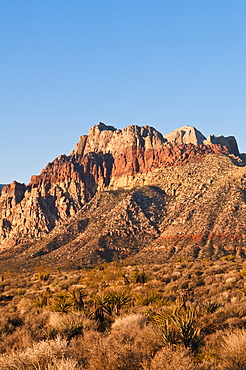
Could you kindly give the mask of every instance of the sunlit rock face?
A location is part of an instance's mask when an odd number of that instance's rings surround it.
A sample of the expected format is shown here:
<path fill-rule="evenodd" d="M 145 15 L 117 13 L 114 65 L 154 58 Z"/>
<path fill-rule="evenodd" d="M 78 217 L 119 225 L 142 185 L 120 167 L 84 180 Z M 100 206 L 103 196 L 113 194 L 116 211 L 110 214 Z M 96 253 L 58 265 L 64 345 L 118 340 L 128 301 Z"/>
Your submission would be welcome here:
<path fill-rule="evenodd" d="M 204 140 L 206 140 L 205 136 L 199 131 L 194 127 L 186 125 L 169 133 L 164 136 L 167 141 L 177 144 L 187 144 L 191 143 L 195 145 L 198 145 L 203 144 Z"/>
<path fill-rule="evenodd" d="M 237 144 L 234 137 L 216 137 L 211 135 L 207 140 L 202 133 L 192 126 L 184 126 L 164 136 L 152 127 L 131 125 L 122 130 L 100 123 L 90 129 L 87 135 L 83 135 L 70 155 L 61 155 L 45 167 L 38 176 L 32 176 L 28 185 L 15 182 L 2 188 L 0 199 L 0 242 L 1 248 L 6 248 L 21 244 L 29 243 L 34 240 L 39 240 L 50 233 L 53 229 L 67 222 L 73 217 L 100 192 L 122 189 L 128 190 L 138 186 L 151 186 L 155 184 L 155 175 L 164 169 L 179 168 L 183 170 L 192 163 L 203 164 L 209 155 L 227 156 L 231 154 L 239 155 Z M 172 177 L 169 176 L 169 183 L 170 194 L 175 197 L 177 193 Z M 156 228 L 147 220 L 149 231 Z M 138 210 L 139 204 L 136 209 L 136 214 L 142 213 Z M 135 230 L 133 225 L 131 230 Z"/>
<path fill-rule="evenodd" d="M 220 136 L 210 135 L 203 143 L 206 145 L 216 144 L 217 145 L 219 144 L 225 147 L 227 147 L 229 152 L 237 156 L 239 156 L 239 151 L 238 147 L 237 142 L 234 136 L 225 137 L 222 135 Z"/>

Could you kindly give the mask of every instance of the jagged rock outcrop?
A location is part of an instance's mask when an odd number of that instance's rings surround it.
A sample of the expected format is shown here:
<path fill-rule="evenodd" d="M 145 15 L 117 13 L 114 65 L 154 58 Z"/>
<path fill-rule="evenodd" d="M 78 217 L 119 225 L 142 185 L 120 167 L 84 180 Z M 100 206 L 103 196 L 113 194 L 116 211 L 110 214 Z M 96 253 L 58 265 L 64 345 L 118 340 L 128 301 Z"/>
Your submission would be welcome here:
<path fill-rule="evenodd" d="M 127 127 L 122 130 L 116 129 L 112 126 L 108 126 L 100 122 L 100 123 L 89 130 L 88 135 L 81 136 L 79 142 L 76 146 L 76 149 L 70 154 L 82 156 L 91 153 L 111 153 L 113 157 L 120 155 L 126 148 L 135 147 L 133 148 L 157 149 L 161 149 L 166 141 L 160 133 L 152 127 L 146 126 L 141 127 L 133 125 Z"/>
<path fill-rule="evenodd" d="M 2 191 L 2 190 L 5 185 L 4 184 L 0 184 L 0 196 Z"/>
<path fill-rule="evenodd" d="M 49 253 L 69 243 L 76 249 L 83 244 L 86 250 L 97 250 L 99 255 L 106 256 L 109 250 L 121 250 L 120 243 L 125 238 L 125 249 L 129 248 L 129 241 L 139 251 L 139 242 L 145 247 L 146 241 L 162 237 L 166 250 L 172 245 L 169 238 L 184 233 L 190 219 L 194 220 L 194 209 L 184 205 L 195 200 L 196 208 L 199 208 L 199 200 L 205 193 L 205 189 L 212 189 L 214 175 L 208 174 L 205 183 L 198 187 L 196 178 L 199 178 L 199 171 L 205 172 L 207 158 L 211 155 L 225 158 L 228 168 L 232 166 L 234 172 L 238 169 L 245 171 L 242 162 L 234 157 L 231 159 L 237 164 L 233 165 L 228 155 L 237 153 L 237 144 L 232 137 L 222 139 L 213 137 L 206 139 L 195 127 L 185 126 L 164 136 L 152 127 L 129 126 L 122 130 L 100 123 L 89 130 L 88 134 L 81 137 L 75 149 L 69 156 L 61 155 L 46 166 L 38 176 L 33 176 L 28 185 L 15 182 L 4 187 L 0 199 L 0 243 L 2 250 L 18 245 L 25 249 L 35 241 L 34 255 L 39 255 L 36 249 Z M 103 230 L 100 234 L 92 226 L 92 213 L 86 207 L 96 201 L 96 196 L 109 191 L 113 192 L 122 189 L 129 192 L 132 188 L 140 186 L 157 186 L 160 192 L 166 195 L 161 202 L 159 194 L 152 191 L 152 198 L 141 195 L 127 195 L 114 207 L 110 205 L 113 195 L 109 200 L 109 209 L 106 213 L 113 223 L 105 221 Z M 192 192 L 187 193 L 187 202 L 178 200 L 184 188 L 183 178 Z M 64 227 L 73 219 L 77 220 L 75 231 L 71 233 Z M 208 225 L 208 224 L 192 234 L 207 235 L 211 232 Z M 196 176 L 188 175 L 192 164 L 196 169 Z M 228 235 L 223 226 L 217 234 Z M 183 221 L 184 229 L 177 222 L 180 216 Z M 106 216 L 97 214 L 100 223 Z M 154 197 L 159 199 L 159 206 L 155 205 Z M 215 171 L 220 172 L 219 159 Z M 195 229 L 198 221 L 188 227 Z M 88 241 L 86 236 L 80 236 L 89 232 L 90 236 Z M 146 210 L 142 205 L 146 203 L 150 207 Z M 174 173 L 184 174 L 179 176 L 175 178 Z M 198 216 L 204 219 L 201 212 Z M 50 236 L 51 240 L 44 242 Z M 110 214 L 113 208 L 115 213 Z M 57 231 L 60 236 L 57 240 Z"/>
<path fill-rule="evenodd" d="M 229 152 L 237 156 L 239 156 L 239 151 L 238 147 L 237 142 L 234 136 L 225 137 L 222 135 L 217 137 L 214 135 L 210 135 L 207 139 L 203 141 L 203 144 L 207 145 L 216 144 L 216 145 L 219 144 L 223 146 L 228 148 Z"/>
<path fill-rule="evenodd" d="M 175 144 L 187 144 L 192 143 L 190 144 L 198 145 L 203 144 L 204 140 L 206 140 L 205 136 L 199 131 L 194 127 L 186 125 L 169 133 L 164 136 L 166 140 Z"/>

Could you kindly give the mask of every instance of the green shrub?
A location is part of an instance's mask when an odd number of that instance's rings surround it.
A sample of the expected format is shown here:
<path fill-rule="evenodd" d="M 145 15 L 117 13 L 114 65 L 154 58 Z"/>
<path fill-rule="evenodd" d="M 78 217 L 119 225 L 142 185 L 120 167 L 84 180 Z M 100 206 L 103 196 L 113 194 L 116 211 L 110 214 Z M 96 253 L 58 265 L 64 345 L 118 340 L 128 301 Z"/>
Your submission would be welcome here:
<path fill-rule="evenodd" d="M 67 294 L 58 294 L 50 303 L 50 307 L 51 311 L 57 312 L 61 312 L 66 313 L 72 308 L 73 304 L 69 295 Z"/>
<path fill-rule="evenodd" d="M 190 348 L 194 351 L 198 348 L 201 342 L 201 335 L 197 323 L 198 314 L 196 308 L 190 305 L 185 307 L 181 306 L 174 306 L 174 308 L 161 314 L 154 314 L 151 318 L 151 320 L 154 325 L 161 340 L 164 345 L 173 344 L 171 345 L 183 344 L 186 348 Z"/>
<path fill-rule="evenodd" d="M 44 282 L 48 280 L 50 276 L 50 273 L 46 272 L 40 272 L 36 274 L 36 279 Z"/>
<path fill-rule="evenodd" d="M 133 280 L 135 283 L 139 283 L 143 284 L 147 282 L 149 279 L 145 272 L 144 273 L 144 269 L 142 272 L 137 271 L 136 270 L 132 276 Z"/>
<path fill-rule="evenodd" d="M 47 292 L 43 292 L 41 293 L 40 293 L 33 298 L 33 301 L 37 307 L 41 308 L 42 307 L 47 306 L 48 302 L 48 300 L 50 297 L 52 295 Z"/>
<path fill-rule="evenodd" d="M 222 259 L 220 260 L 225 261 L 235 261 L 235 256 L 233 255 L 227 255 L 220 258 Z"/>

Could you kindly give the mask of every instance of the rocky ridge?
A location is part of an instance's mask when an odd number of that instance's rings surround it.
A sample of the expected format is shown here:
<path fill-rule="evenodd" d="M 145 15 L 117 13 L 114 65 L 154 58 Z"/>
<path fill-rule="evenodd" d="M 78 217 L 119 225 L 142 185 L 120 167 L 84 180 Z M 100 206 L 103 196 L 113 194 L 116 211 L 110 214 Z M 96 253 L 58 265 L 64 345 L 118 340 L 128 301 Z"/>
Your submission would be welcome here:
<path fill-rule="evenodd" d="M 0 184 L 0 194 L 1 194 L 2 189 L 5 185 L 4 184 Z"/>
<path fill-rule="evenodd" d="M 241 240 L 240 253 L 244 253 L 244 232 L 238 221 L 244 219 L 244 182 L 245 170 L 244 163 L 240 158 L 235 138 L 210 136 L 207 140 L 195 127 L 185 126 L 164 136 L 152 127 L 129 126 L 122 130 L 100 123 L 89 130 L 89 134 L 81 137 L 75 149 L 69 156 L 63 155 L 58 157 L 44 168 L 39 176 L 33 176 L 28 186 L 15 182 L 4 187 L 0 199 L 0 239 L 3 253 L 13 247 L 19 246 L 21 253 L 37 256 L 46 255 L 53 258 L 57 253 L 63 255 L 62 250 L 78 251 L 72 256 L 86 259 L 90 250 L 92 261 L 119 255 L 126 255 L 144 250 L 165 250 L 166 255 L 178 253 L 186 245 L 198 244 L 196 255 L 209 248 L 212 240 L 220 240 L 221 250 L 239 252 L 238 242 L 228 247 L 228 234 L 238 229 L 236 241 Z M 203 213 L 209 203 L 211 207 L 206 219 Z M 104 211 L 103 200 L 107 196 L 108 211 Z M 183 235 L 194 235 L 186 238 L 185 244 Z M 99 222 L 94 221 L 94 212 Z M 227 205 L 232 203 L 232 209 Z"/>

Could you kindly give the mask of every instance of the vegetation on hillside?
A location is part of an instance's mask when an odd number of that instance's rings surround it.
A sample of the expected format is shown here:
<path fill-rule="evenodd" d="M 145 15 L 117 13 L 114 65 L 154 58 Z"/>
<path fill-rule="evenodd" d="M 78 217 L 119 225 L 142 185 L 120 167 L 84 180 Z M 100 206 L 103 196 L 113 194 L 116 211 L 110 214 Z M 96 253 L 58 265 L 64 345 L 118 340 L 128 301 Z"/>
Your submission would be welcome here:
<path fill-rule="evenodd" d="M 92 370 L 162 370 L 207 370 L 216 369 L 229 370 L 246 369 L 246 262 L 232 257 L 213 261 L 206 259 L 193 261 L 180 259 L 161 264 L 138 265 L 127 262 L 103 264 L 93 269 L 67 270 L 62 269 L 50 270 L 42 262 L 31 272 L 23 271 L 20 275 L 10 270 L 1 276 L 0 317 L 0 368 L 4 370 L 16 369 L 71 370 L 87 369 Z"/>

